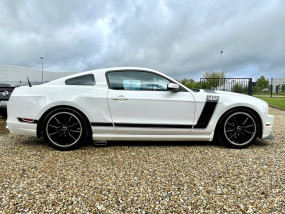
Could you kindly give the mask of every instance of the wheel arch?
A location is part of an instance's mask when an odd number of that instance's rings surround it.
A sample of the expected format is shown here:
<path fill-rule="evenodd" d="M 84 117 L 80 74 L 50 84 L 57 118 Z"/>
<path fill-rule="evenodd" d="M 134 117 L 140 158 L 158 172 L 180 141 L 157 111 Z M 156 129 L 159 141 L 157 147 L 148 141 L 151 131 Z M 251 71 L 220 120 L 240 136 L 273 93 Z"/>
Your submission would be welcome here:
<path fill-rule="evenodd" d="M 244 110 L 248 111 L 253 114 L 254 114 L 254 115 L 257 119 L 259 124 L 260 124 L 258 131 L 257 129 L 258 133 L 257 136 L 260 138 L 262 138 L 263 128 L 262 120 L 258 112 L 253 109 L 249 107 L 243 106 L 237 106 L 239 107 L 234 107 L 229 109 L 222 114 L 219 119 L 217 123 L 216 124 L 215 130 L 214 132 L 216 136 L 217 130 L 218 126 L 219 128 L 220 123 L 224 116 L 226 114 L 231 111 L 236 110 Z"/>
<path fill-rule="evenodd" d="M 76 111 L 87 121 L 89 125 L 90 133 L 92 133 L 91 124 L 89 120 L 85 114 L 80 110 L 79 109 L 72 106 L 66 105 L 57 105 L 59 106 L 54 106 L 48 109 L 43 113 L 38 122 L 37 127 L 37 131 L 36 133 L 38 138 L 42 137 L 41 129 L 42 125 L 43 122 L 45 117 L 52 111 L 56 109 L 64 108 L 71 109 Z"/>

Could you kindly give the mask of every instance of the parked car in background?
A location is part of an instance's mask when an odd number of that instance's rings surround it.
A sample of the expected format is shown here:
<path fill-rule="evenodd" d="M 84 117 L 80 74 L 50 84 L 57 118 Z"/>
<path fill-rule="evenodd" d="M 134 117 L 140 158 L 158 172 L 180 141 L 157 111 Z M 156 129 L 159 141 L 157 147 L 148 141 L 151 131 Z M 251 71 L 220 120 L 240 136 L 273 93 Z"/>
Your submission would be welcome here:
<path fill-rule="evenodd" d="M 73 149 L 79 146 L 89 138 L 95 140 L 129 140 L 212 141 L 214 137 L 228 146 L 236 148 L 245 148 L 258 138 L 268 138 L 272 129 L 274 117 L 268 114 L 268 104 L 257 98 L 235 93 L 205 90 L 191 90 L 164 74 L 154 70 L 134 67 L 122 67 L 120 68 L 109 68 L 89 71 L 62 78 L 48 83 L 31 87 L 25 86 L 16 88 L 9 99 L 8 108 L 7 128 L 13 133 L 42 137 L 52 146 L 61 150 Z"/>
<path fill-rule="evenodd" d="M 269 92 L 269 88 L 266 88 L 261 91 L 263 92 Z"/>
<path fill-rule="evenodd" d="M 10 85 L 11 84 L 1 83 L 0 84 L 0 109 L 5 109 L 7 107 L 7 103 L 15 87 Z"/>

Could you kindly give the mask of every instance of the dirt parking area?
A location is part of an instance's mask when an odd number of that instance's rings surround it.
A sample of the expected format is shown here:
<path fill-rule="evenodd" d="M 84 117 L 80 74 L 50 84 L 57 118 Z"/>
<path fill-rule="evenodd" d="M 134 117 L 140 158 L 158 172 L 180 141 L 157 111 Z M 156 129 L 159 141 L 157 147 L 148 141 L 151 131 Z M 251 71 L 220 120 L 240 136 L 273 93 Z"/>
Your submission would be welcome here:
<path fill-rule="evenodd" d="M 275 123 L 273 133 L 275 140 L 259 140 L 250 147 L 242 150 L 230 149 L 207 142 L 155 142 L 118 142 L 102 147 L 86 146 L 74 151 L 63 152 L 57 151 L 47 146 L 45 142 L 37 138 L 12 135 L 5 131 L 5 121 L 0 118 L 0 213 L 144 213 L 285 213 L 285 132 L 284 128 L 285 112 L 270 108 L 271 113 L 275 115 Z"/>

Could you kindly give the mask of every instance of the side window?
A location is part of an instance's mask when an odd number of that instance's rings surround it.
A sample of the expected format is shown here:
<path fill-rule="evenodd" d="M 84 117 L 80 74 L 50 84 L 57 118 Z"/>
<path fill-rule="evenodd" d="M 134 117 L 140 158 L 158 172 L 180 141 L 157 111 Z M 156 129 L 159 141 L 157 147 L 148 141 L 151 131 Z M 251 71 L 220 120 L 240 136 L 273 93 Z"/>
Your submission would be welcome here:
<path fill-rule="evenodd" d="M 75 77 L 65 80 L 65 84 L 68 85 L 95 85 L 95 79 L 93 74 L 88 74 L 84 75 Z"/>
<path fill-rule="evenodd" d="M 159 75 L 150 72 L 138 71 L 113 71 L 115 72 L 111 72 L 107 73 L 110 88 L 116 90 L 140 90 L 147 91 L 145 90 L 154 91 L 167 91 L 167 86 L 169 82 L 167 79 Z"/>

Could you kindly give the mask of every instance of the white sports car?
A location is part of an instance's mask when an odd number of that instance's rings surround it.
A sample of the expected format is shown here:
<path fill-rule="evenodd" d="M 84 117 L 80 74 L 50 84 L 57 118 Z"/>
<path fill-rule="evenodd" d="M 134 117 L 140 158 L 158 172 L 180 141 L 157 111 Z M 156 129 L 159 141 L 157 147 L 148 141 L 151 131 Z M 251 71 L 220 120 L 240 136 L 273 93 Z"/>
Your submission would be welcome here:
<path fill-rule="evenodd" d="M 45 84 L 30 87 L 26 86 L 17 88 L 13 92 L 8 103 L 8 109 L 7 128 L 13 133 L 42 137 L 52 146 L 61 150 L 74 149 L 90 138 L 96 141 L 119 140 L 199 141 L 212 141 L 214 137 L 225 145 L 237 148 L 245 148 L 258 138 L 268 138 L 272 129 L 274 117 L 268 114 L 268 104 L 261 100 L 250 96 L 220 91 L 196 90 L 190 90 L 175 80 L 157 71 L 143 68 L 129 67 L 94 70 L 62 78 Z"/>

